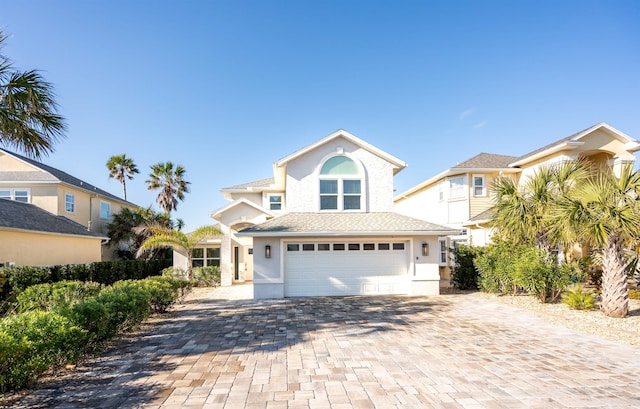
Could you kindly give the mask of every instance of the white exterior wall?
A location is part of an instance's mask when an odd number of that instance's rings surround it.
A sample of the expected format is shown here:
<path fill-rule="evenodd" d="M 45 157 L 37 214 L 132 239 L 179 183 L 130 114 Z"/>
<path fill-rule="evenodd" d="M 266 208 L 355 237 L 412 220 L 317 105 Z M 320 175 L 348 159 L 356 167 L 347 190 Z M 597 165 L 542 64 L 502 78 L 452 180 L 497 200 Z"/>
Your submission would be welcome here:
<path fill-rule="evenodd" d="M 263 238 L 255 237 L 253 240 L 253 275 L 254 299 L 277 298 L 284 298 L 284 286 L 283 279 L 281 241 L 276 238 Z M 271 258 L 265 258 L 265 245 L 271 246 Z"/>
<path fill-rule="evenodd" d="M 363 167 L 363 177 L 362 194 L 363 200 L 361 212 L 388 212 L 393 211 L 393 166 L 385 160 L 363 149 L 344 139 L 339 139 L 328 142 L 305 155 L 292 161 L 287 164 L 287 178 L 286 207 L 288 212 L 319 212 L 319 185 L 318 172 L 325 160 L 332 156 L 339 155 L 339 148 L 343 149 L 343 154 L 353 159 Z"/>

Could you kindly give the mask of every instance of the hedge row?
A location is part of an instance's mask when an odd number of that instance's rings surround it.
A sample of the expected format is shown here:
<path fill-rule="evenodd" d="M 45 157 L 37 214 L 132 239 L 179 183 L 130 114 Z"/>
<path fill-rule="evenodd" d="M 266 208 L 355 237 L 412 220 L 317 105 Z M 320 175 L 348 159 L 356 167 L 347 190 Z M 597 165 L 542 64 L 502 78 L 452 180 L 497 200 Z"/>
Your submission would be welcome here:
<path fill-rule="evenodd" d="M 68 280 L 79 281 L 91 281 L 103 284 L 110 285 L 117 281 L 131 279 L 143 279 L 147 277 L 160 275 L 163 269 L 169 266 L 172 262 L 165 260 L 127 260 L 123 261 L 96 262 L 88 264 L 60 265 L 41 267 L 21 266 L 0 268 L 0 276 L 5 278 L 0 280 L 0 284 L 4 282 L 4 286 L 0 288 L 2 297 L 6 298 L 8 294 L 25 290 L 27 287 L 38 284 L 51 283 Z"/>
<path fill-rule="evenodd" d="M 119 281 L 110 286 L 72 281 L 38 285 L 28 288 L 17 296 L 17 310 L 21 312 L 0 319 L 0 391 L 23 387 L 34 380 L 46 370 L 75 360 L 91 348 L 121 332 L 130 330 L 138 325 L 153 312 L 163 312 L 174 303 L 188 283 L 168 277 L 150 277 L 143 280 L 131 280 Z"/>

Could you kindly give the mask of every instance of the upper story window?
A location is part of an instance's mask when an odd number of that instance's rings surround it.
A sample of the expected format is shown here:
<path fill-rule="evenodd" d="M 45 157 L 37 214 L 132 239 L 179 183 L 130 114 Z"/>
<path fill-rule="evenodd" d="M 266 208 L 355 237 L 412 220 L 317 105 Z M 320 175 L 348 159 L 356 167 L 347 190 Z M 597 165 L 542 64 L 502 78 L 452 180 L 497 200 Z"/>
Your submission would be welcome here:
<path fill-rule="evenodd" d="M 486 176 L 484 175 L 473 175 L 473 193 L 474 197 L 483 197 L 487 195 L 486 186 Z"/>
<path fill-rule="evenodd" d="M 269 209 L 272 210 L 281 210 L 282 208 L 282 195 L 269 195 Z"/>
<path fill-rule="evenodd" d="M 110 219 L 111 214 L 110 203 L 102 201 L 100 203 L 100 219 L 106 219 L 104 220 Z"/>
<path fill-rule="evenodd" d="M 442 181 L 438 184 L 438 199 L 439 201 L 443 201 L 445 197 L 445 183 L 446 182 Z"/>
<path fill-rule="evenodd" d="M 362 179 L 360 170 L 357 164 L 351 159 L 345 156 L 334 156 L 327 160 L 323 165 L 320 171 L 320 210 L 334 210 L 338 211 L 349 210 L 360 210 L 362 206 Z"/>
<path fill-rule="evenodd" d="M 75 196 L 72 194 L 66 193 L 65 196 L 65 211 L 68 213 L 74 213 L 75 211 Z"/>
<path fill-rule="evenodd" d="M 465 197 L 465 176 L 463 175 L 449 178 L 450 189 L 449 190 L 449 199 L 457 199 Z"/>
<path fill-rule="evenodd" d="M 0 190 L 0 199 L 8 199 L 17 201 L 25 203 L 30 203 L 30 189 L 24 188 L 4 188 Z"/>

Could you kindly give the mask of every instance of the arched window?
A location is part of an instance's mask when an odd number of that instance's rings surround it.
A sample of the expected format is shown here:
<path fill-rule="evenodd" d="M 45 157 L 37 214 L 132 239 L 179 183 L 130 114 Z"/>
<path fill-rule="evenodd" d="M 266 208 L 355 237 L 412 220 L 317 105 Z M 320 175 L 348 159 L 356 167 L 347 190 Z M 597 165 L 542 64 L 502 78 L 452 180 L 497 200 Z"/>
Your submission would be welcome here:
<path fill-rule="evenodd" d="M 361 210 L 362 184 L 362 178 L 359 166 L 351 159 L 345 156 L 334 156 L 325 161 L 320 171 L 320 210 L 330 211 L 357 210 Z"/>

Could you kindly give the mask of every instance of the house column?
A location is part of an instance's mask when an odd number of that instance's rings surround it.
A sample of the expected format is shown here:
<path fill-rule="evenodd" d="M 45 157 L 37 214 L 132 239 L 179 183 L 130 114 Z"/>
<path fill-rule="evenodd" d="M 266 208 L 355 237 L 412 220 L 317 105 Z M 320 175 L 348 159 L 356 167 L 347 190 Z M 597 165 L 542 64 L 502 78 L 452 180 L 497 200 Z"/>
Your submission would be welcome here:
<path fill-rule="evenodd" d="M 233 277 L 232 264 L 232 257 L 231 234 L 229 226 L 221 226 L 221 229 L 224 235 L 221 241 L 220 261 L 221 279 L 221 286 L 231 286 Z"/>

